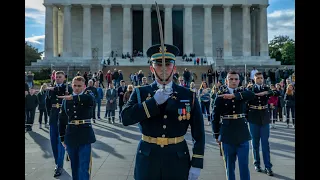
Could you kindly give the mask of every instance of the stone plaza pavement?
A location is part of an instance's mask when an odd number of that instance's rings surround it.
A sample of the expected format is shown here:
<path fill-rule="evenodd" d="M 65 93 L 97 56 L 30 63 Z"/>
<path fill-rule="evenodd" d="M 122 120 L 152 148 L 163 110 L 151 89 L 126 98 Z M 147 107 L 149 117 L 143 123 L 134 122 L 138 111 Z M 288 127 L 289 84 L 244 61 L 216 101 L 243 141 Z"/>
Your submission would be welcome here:
<path fill-rule="evenodd" d="M 93 145 L 93 150 L 92 154 L 93 158 L 92 177 L 93 180 L 133 180 L 134 164 L 137 145 L 141 136 L 137 125 L 125 127 L 120 124 L 116 119 L 116 124 L 108 124 L 107 119 L 97 120 L 97 123 L 93 125 L 97 140 Z M 70 163 L 66 161 L 64 165 L 65 172 L 58 178 L 53 178 L 54 161 L 49 139 L 49 129 L 45 128 L 39 130 L 38 121 L 38 113 L 36 113 L 35 122 L 32 132 L 25 133 L 25 180 L 49 180 L 54 179 L 71 180 L 71 172 Z M 254 171 L 252 152 L 250 147 L 250 171 L 252 180 L 291 180 L 295 179 L 295 130 L 292 128 L 287 129 L 284 123 L 278 122 L 276 129 L 271 129 L 270 141 L 271 155 L 271 161 L 273 165 L 273 170 L 275 174 L 272 178 L 264 173 L 259 173 Z M 199 179 L 204 180 L 226 180 L 224 165 L 222 158 L 219 154 L 219 149 L 212 136 L 211 126 L 206 125 L 207 121 L 205 119 L 206 141 L 206 145 L 204 160 L 204 168 L 201 172 Z M 190 130 L 186 136 L 190 149 L 192 145 Z M 236 179 L 239 179 L 239 174 L 238 167 L 236 167 Z M 262 155 L 260 151 L 262 164 L 260 165 L 264 168 Z"/>

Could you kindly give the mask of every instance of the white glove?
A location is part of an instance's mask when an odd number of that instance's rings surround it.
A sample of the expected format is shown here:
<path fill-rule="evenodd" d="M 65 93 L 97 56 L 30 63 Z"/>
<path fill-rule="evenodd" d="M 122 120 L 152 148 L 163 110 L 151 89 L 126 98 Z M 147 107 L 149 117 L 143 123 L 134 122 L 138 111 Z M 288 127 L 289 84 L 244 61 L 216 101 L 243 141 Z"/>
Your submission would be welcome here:
<path fill-rule="evenodd" d="M 199 168 L 198 168 L 191 167 L 189 171 L 189 173 L 188 180 L 198 180 L 199 175 L 200 177 L 200 173 L 201 169 Z"/>
<path fill-rule="evenodd" d="M 165 89 L 158 89 L 154 95 L 154 98 L 157 104 L 160 105 L 164 103 L 168 99 L 170 94 L 169 94 L 165 91 L 163 90 Z"/>

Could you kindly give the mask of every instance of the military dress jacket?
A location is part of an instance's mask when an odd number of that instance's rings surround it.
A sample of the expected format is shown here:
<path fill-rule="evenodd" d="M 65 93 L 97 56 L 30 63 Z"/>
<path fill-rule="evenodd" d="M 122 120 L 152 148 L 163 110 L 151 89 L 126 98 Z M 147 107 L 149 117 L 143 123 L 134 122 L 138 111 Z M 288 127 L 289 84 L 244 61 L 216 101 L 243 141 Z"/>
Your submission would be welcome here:
<path fill-rule="evenodd" d="M 246 120 L 245 115 L 246 101 L 254 99 L 254 93 L 245 89 L 241 87 L 236 88 L 234 91 L 235 98 L 231 99 L 223 99 L 223 97 L 219 97 L 219 95 L 226 94 L 230 94 L 228 87 L 222 87 L 220 91 L 217 94 L 218 97 L 216 98 L 213 111 L 213 129 L 215 136 L 215 138 L 224 143 L 238 145 L 246 141 L 251 140 L 251 136 L 248 127 L 247 118 Z M 237 115 L 237 118 L 232 118 Z"/>
<path fill-rule="evenodd" d="M 124 126 L 132 125 L 138 123 L 141 133 L 144 135 L 156 138 L 159 137 L 173 138 L 183 136 L 186 134 L 189 126 L 191 126 L 191 134 L 194 140 L 193 153 L 191 162 L 191 166 L 198 168 L 203 168 L 203 159 L 205 143 L 205 135 L 203 118 L 199 103 L 195 93 L 184 87 L 179 86 L 174 83 L 172 85 L 173 92 L 165 103 L 158 106 L 153 96 L 158 89 L 156 81 L 151 84 L 139 88 L 138 92 L 136 87 L 132 94 L 128 102 L 124 107 L 121 114 L 122 120 Z M 182 150 L 181 154 L 189 155 L 188 147 L 187 146 Z M 148 149 L 148 154 L 152 150 Z M 167 148 L 171 148 L 170 144 Z"/>
<path fill-rule="evenodd" d="M 75 121 L 72 120 L 85 120 L 86 122 L 90 122 L 92 116 L 91 115 L 92 108 L 95 102 L 93 96 L 86 92 L 82 93 L 84 94 L 77 95 L 73 95 L 73 100 L 64 100 L 62 106 L 61 110 L 59 114 L 59 130 L 61 142 L 64 142 L 68 146 L 73 147 L 77 147 L 84 144 L 94 143 L 96 140 L 94 132 L 92 128 L 92 123 L 76 124 L 71 124 Z"/>
<path fill-rule="evenodd" d="M 48 93 L 46 97 L 46 105 L 47 110 L 50 110 L 50 112 L 48 112 L 50 117 L 49 120 L 49 124 L 57 124 L 58 122 L 58 114 L 62 104 L 62 99 L 57 98 L 57 96 L 62 96 L 66 95 L 66 90 L 67 86 L 64 84 L 63 83 L 60 87 L 56 86 L 55 86 L 53 90 L 48 90 Z M 69 86 L 68 85 L 68 90 L 69 94 L 72 94 L 73 89 Z"/>
<path fill-rule="evenodd" d="M 255 95 L 254 99 L 249 101 L 248 100 L 248 105 L 247 109 L 248 119 L 249 123 L 257 124 L 258 125 L 262 125 L 269 124 L 271 119 L 270 118 L 270 113 L 268 107 L 268 101 L 271 95 L 272 96 L 279 96 L 280 92 L 276 90 L 271 90 L 269 86 L 267 85 L 261 85 L 260 90 L 257 84 L 255 84 L 247 88 L 250 91 L 254 92 L 255 94 L 261 92 L 268 91 L 268 94 L 263 96 L 259 96 Z"/>

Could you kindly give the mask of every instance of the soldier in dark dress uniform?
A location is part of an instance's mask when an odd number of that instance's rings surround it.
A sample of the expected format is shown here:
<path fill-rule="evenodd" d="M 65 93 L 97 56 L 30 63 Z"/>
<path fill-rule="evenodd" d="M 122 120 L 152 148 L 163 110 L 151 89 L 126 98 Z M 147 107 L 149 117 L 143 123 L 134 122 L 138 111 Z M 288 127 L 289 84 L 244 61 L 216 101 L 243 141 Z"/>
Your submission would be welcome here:
<path fill-rule="evenodd" d="M 62 96 L 57 97 L 63 100 L 59 120 L 59 129 L 61 141 L 62 145 L 66 148 L 71 162 L 72 178 L 74 180 L 89 180 L 91 177 L 92 157 L 91 154 L 91 144 L 97 141 L 94 132 L 92 128 L 91 120 L 92 114 L 92 107 L 95 102 L 93 93 L 89 90 L 84 91 L 85 89 L 85 79 L 81 76 L 76 76 L 72 81 L 72 87 L 73 91 L 72 95 Z"/>
<path fill-rule="evenodd" d="M 215 101 L 213 112 L 213 129 L 216 141 L 220 145 L 222 149 L 222 153 L 225 164 L 227 180 L 235 180 L 235 164 L 237 157 L 238 159 L 240 175 L 240 180 L 250 180 L 249 163 L 249 142 L 251 138 L 246 118 L 245 117 L 245 108 L 246 104 L 245 102 L 254 98 L 254 93 L 246 90 L 242 87 L 237 87 L 240 81 L 238 73 L 232 71 L 227 74 L 226 81 L 226 86 L 221 86 L 219 91 L 218 96 Z"/>
<path fill-rule="evenodd" d="M 81 76 L 77 76 L 73 79 L 72 84 L 73 91 L 72 95 L 62 96 L 57 97 L 63 100 L 59 121 L 60 122 L 59 127 L 60 136 L 62 145 L 66 148 L 70 159 L 72 172 L 72 176 L 73 180 L 89 180 L 91 177 L 92 157 L 91 154 L 91 144 L 95 142 L 96 140 L 94 132 L 92 128 L 91 120 L 92 114 L 92 107 L 95 102 L 93 92 L 92 95 L 89 89 L 85 91 L 85 79 Z"/>
<path fill-rule="evenodd" d="M 50 137 L 51 145 L 55 161 L 56 166 L 54 172 L 54 177 L 60 176 L 62 172 L 65 150 L 60 141 L 59 134 L 58 123 L 58 119 L 59 113 L 62 103 L 62 99 L 57 98 L 57 96 L 64 96 L 64 95 L 72 93 L 72 88 L 68 86 L 68 87 L 64 84 L 63 83 L 65 79 L 65 73 L 62 71 L 57 71 L 56 73 L 56 77 L 55 86 L 53 87 L 48 87 L 47 89 L 49 90 L 48 95 L 46 99 L 46 104 L 51 107 L 50 112 L 49 124 L 50 128 Z"/>
<path fill-rule="evenodd" d="M 150 70 L 156 76 L 156 81 L 149 85 L 135 88 L 128 102 L 124 107 L 121 114 L 124 127 L 138 123 L 140 130 L 142 134 L 142 138 L 138 146 L 135 164 L 134 178 L 137 180 L 185 180 L 189 179 L 194 180 L 198 178 L 203 167 L 203 162 L 205 139 L 204 124 L 201 109 L 195 93 L 186 88 L 177 85 L 172 81 L 173 75 L 176 71 L 175 60 L 176 55 L 179 54 L 179 49 L 174 46 L 165 44 L 164 52 L 165 54 L 165 80 L 163 79 L 162 62 L 162 49 L 160 45 L 155 45 L 148 49 L 147 54 L 151 62 Z M 188 147 L 184 137 L 190 124 L 191 132 L 194 142 L 192 159 L 190 161 L 190 156 Z"/>
<path fill-rule="evenodd" d="M 263 157 L 265 167 L 265 171 L 269 176 L 273 176 L 272 165 L 270 161 L 270 149 L 269 145 L 270 125 L 270 113 L 268 109 L 268 101 L 270 96 L 279 96 L 279 92 L 275 90 L 271 90 L 267 85 L 263 84 L 264 82 L 263 76 L 261 72 L 257 72 L 254 76 L 254 80 L 255 84 L 248 87 L 248 91 L 249 90 L 255 93 L 254 99 L 248 102 L 248 120 L 250 128 L 250 132 L 252 137 L 252 149 L 253 153 L 255 170 L 258 172 L 262 172 L 260 165 L 260 153 L 259 155 L 260 139 L 261 142 Z"/>

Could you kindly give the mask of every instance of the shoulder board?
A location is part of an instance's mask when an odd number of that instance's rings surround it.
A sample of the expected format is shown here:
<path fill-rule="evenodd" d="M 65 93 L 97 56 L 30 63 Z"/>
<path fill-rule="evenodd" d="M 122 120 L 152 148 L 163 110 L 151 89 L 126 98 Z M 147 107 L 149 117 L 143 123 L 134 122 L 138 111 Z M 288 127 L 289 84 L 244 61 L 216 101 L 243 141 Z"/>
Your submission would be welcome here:
<path fill-rule="evenodd" d="M 241 86 L 235 89 L 237 92 L 245 91 L 244 90 L 243 86 Z"/>
<path fill-rule="evenodd" d="M 93 91 L 89 90 L 87 90 L 86 89 L 85 94 L 91 93 Z"/>

